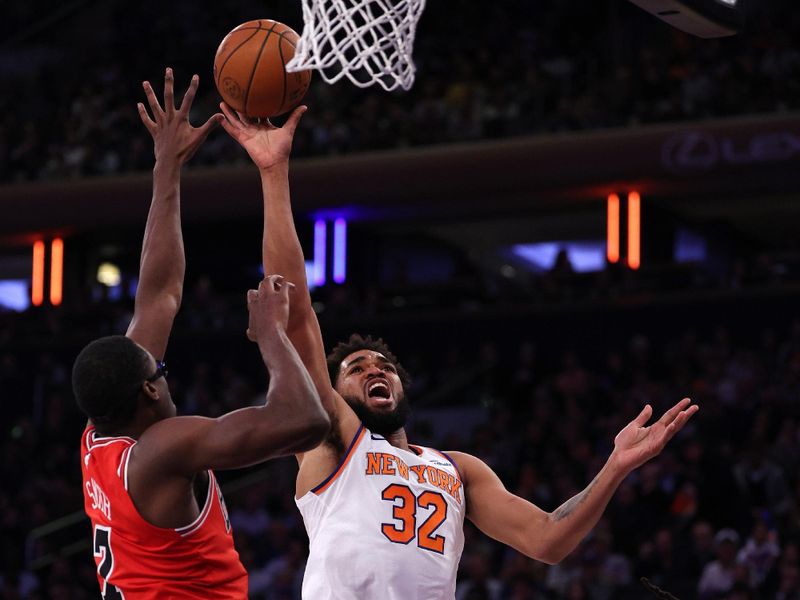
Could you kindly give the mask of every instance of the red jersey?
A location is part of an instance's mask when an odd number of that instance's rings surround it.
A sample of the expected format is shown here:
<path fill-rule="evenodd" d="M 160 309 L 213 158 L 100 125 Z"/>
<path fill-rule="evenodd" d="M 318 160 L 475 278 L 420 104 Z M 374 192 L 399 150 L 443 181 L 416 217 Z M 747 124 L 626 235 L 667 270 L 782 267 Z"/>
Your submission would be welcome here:
<path fill-rule="evenodd" d="M 136 600 L 197 598 L 227 600 L 247 599 L 247 574 L 234 547 L 226 506 L 213 472 L 208 471 L 208 489 L 205 503 L 198 518 L 191 524 L 174 529 L 156 527 L 145 520 L 135 507 L 127 489 L 127 472 L 130 453 L 137 440 L 126 437 L 100 437 L 93 426 L 88 426 L 81 439 L 81 459 L 86 513 L 92 521 L 94 555 L 97 566 L 99 584 L 105 600 L 117 599 Z"/>

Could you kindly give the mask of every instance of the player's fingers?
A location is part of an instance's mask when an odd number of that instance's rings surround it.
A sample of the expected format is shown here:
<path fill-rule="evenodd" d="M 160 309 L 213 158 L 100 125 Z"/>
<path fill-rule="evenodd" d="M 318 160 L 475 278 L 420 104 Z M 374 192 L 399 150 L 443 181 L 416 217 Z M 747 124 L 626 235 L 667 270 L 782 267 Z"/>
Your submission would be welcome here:
<path fill-rule="evenodd" d="M 665 433 L 666 441 L 668 441 L 681 430 L 692 416 L 699 410 L 699 406 L 694 405 L 680 412 L 670 424 L 666 428 Z"/>
<path fill-rule="evenodd" d="M 666 426 L 673 421 L 682 410 L 686 409 L 691 402 L 690 398 L 684 398 L 674 406 L 670 409 L 664 413 L 659 422 Z"/>
<path fill-rule="evenodd" d="M 216 113 L 209 118 L 203 125 L 198 128 L 197 127 L 199 138 L 200 143 L 202 143 L 211 131 L 216 127 L 221 124 L 225 124 L 225 117 L 220 113 Z"/>
<path fill-rule="evenodd" d="M 239 130 L 237 127 L 232 124 L 224 117 L 220 123 L 221 127 L 232 137 L 237 140 L 237 134 Z"/>
<path fill-rule="evenodd" d="M 165 73 L 164 96 L 164 104 L 166 113 L 169 115 L 173 114 L 175 110 L 174 99 L 174 76 L 171 68 L 167 67 Z"/>
<path fill-rule="evenodd" d="M 222 112 L 225 116 L 229 124 L 233 127 L 237 129 L 241 129 L 244 127 L 239 118 L 238 113 L 232 110 L 231 107 L 224 102 L 220 102 L 220 108 Z"/>
<path fill-rule="evenodd" d="M 258 291 L 253 289 L 251 289 L 247 291 L 247 300 L 248 306 L 252 303 L 256 301 L 258 298 Z"/>
<path fill-rule="evenodd" d="M 149 81 L 144 81 L 143 86 L 146 98 L 153 114 L 153 115 L 157 121 L 160 116 L 163 116 L 164 112 L 161 107 L 157 99 L 153 90 L 152 86 Z"/>
<path fill-rule="evenodd" d="M 288 301 L 288 297 L 290 292 L 296 287 L 290 282 L 283 280 L 280 285 L 278 293 Z"/>
<path fill-rule="evenodd" d="M 137 103 L 137 108 L 140 118 L 145 126 L 152 135 L 155 131 L 156 125 L 151 119 L 142 103 Z"/>
<path fill-rule="evenodd" d="M 181 114 L 188 117 L 188 114 L 191 108 L 199 83 L 199 78 L 197 74 L 193 75 L 189 86 L 182 100 L 179 110 Z"/>
<path fill-rule="evenodd" d="M 267 277 L 267 281 L 270 289 L 277 292 L 281 290 L 282 285 L 286 279 L 284 277 L 278 274 L 274 274 Z"/>
<path fill-rule="evenodd" d="M 294 110 L 285 124 L 283 128 L 286 129 L 289 134 L 293 136 L 301 118 L 307 110 L 307 106 L 301 105 Z"/>
<path fill-rule="evenodd" d="M 633 422 L 639 427 L 643 427 L 652 416 L 652 406 L 648 403 Z"/>
<path fill-rule="evenodd" d="M 246 126 L 250 126 L 254 125 L 254 124 L 253 120 L 248 117 L 244 114 L 238 111 L 236 111 L 236 113 L 241 123 Z"/>
<path fill-rule="evenodd" d="M 253 333 L 250 328 L 247 328 L 246 333 L 247 339 L 256 343 L 257 339 Z"/>

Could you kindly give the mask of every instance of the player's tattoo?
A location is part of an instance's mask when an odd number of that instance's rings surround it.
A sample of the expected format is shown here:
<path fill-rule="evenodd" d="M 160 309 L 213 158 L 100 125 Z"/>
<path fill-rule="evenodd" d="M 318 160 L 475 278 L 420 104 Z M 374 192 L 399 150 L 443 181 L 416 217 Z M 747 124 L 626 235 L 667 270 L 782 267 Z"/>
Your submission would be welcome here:
<path fill-rule="evenodd" d="M 553 512 L 555 521 L 560 521 L 568 516 L 580 505 L 587 499 L 596 483 L 599 477 L 595 477 L 593 481 L 581 492 L 568 500 Z"/>

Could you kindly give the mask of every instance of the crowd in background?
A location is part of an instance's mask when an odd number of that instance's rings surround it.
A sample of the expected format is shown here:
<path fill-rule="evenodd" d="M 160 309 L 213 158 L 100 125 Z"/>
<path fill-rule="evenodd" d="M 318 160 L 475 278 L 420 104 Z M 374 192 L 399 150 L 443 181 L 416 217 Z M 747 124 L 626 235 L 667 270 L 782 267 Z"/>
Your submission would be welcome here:
<path fill-rule="evenodd" d="M 421 20 L 415 46 L 417 81 L 411 92 L 389 94 L 377 89 L 361 90 L 345 81 L 330 87 L 316 76 L 306 100 L 311 107 L 295 140 L 294 156 L 317 156 L 541 133 L 636 125 L 645 123 L 794 110 L 800 106 L 800 15 L 790 0 L 750 4 L 751 19 L 740 37 L 704 41 L 682 34 L 631 5 L 610 0 L 582 4 L 576 13 L 575 2 L 563 0 L 535 3 L 514 0 L 500 3 L 429 3 Z M 152 160 L 151 144 L 134 107 L 144 99 L 140 82 L 148 78 L 160 90 L 164 65 L 173 66 L 179 90 L 194 72 L 201 74 L 201 88 L 192 117 L 199 124 L 215 110 L 218 97 L 210 77 L 213 54 L 225 33 L 243 21 L 270 16 L 302 30 L 298 3 L 285 0 L 272 3 L 269 11 L 252 0 L 222 0 L 199 9 L 188 0 L 167 3 L 145 0 L 132 9 L 129 4 L 78 2 L 59 19 L 22 8 L 11 10 L 2 31 L 7 44 L 0 46 L 0 77 L 7 92 L 0 99 L 0 181 L 54 180 L 150 169 Z M 192 166 L 224 164 L 246 160 L 242 151 L 219 131 L 201 149 Z"/>
<path fill-rule="evenodd" d="M 800 321 L 788 321 L 744 335 L 739 329 L 673 329 L 668 336 L 632 331 L 601 345 L 517 325 L 513 339 L 500 327 L 489 337 L 462 327 L 458 335 L 472 339 L 467 345 L 445 335 L 438 346 L 425 341 L 426 327 L 419 327 L 411 342 L 398 336 L 394 350 L 416 378 L 409 392 L 415 410 L 409 438 L 417 444 L 469 452 L 488 462 L 513 492 L 550 511 L 589 483 L 610 453 L 615 435 L 649 401 L 658 414 L 686 395 L 702 406 L 699 414 L 661 456 L 641 468 L 620 486 L 600 523 L 574 553 L 557 566 L 546 567 L 486 538 L 468 523 L 456 599 L 641 599 L 649 594 L 638 581 L 642 576 L 681 599 L 799 599 L 800 587 Z M 86 519 L 42 537 L 30 531 L 82 508 L 78 444 L 84 421 L 73 404 L 69 382 L 71 361 L 78 348 L 64 344 L 19 350 L 13 343 L 13 330 L 24 315 L 0 314 L 0 379 L 5 425 L 0 435 L 0 548 L 0 598 L 92 599 L 98 593 Z M 249 572 L 252 598 L 275 600 L 298 598 L 308 541 L 292 498 L 294 461 L 286 459 L 261 470 L 223 474 L 236 545 Z M 167 359 L 172 364 L 168 383 L 181 412 L 213 416 L 262 400 L 266 379 L 254 350 L 243 342 L 222 344 L 212 334 L 198 334 L 187 315 L 179 321 Z M 105 328 L 83 327 L 82 336 L 106 334 Z M 59 557 L 57 550 L 73 547 L 74 553 Z"/>

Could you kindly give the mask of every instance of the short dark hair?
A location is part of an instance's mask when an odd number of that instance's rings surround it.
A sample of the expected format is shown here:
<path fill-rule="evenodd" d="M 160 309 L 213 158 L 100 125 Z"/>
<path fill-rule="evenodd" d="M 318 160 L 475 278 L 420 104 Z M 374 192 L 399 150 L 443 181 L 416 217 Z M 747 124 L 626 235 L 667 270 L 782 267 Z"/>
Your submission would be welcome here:
<path fill-rule="evenodd" d="M 381 337 L 376 339 L 369 335 L 352 334 L 346 342 L 339 342 L 327 357 L 328 370 L 332 385 L 335 387 L 338 379 L 340 367 L 343 360 L 352 353 L 362 350 L 369 350 L 380 353 L 390 361 L 396 369 L 404 390 L 407 392 L 411 384 L 410 376 Z"/>
<path fill-rule="evenodd" d="M 149 359 L 147 352 L 128 337 L 120 335 L 102 337 L 90 343 L 79 353 L 74 363 L 72 373 L 72 385 L 77 404 L 99 429 L 108 431 L 127 423 L 135 414 L 142 383 L 148 376 Z"/>

